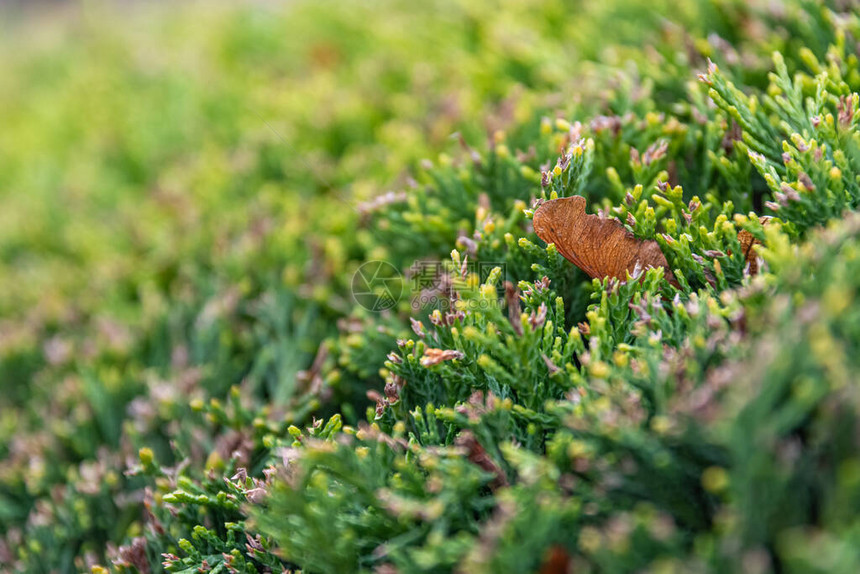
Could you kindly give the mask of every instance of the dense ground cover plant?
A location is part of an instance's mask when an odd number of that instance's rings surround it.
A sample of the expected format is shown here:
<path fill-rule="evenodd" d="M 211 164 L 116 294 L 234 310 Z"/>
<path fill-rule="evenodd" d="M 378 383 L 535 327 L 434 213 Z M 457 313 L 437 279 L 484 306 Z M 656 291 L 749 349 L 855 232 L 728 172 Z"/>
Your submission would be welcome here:
<path fill-rule="evenodd" d="M 8 127 L 0 142 L 1 286 L 0 559 L 14 570 L 401 572 L 730 571 L 857 571 L 857 380 L 860 174 L 858 18 L 851 4 L 688 2 L 680 6 L 631 1 L 594 3 L 447 2 L 431 6 L 295 4 L 282 8 L 182 8 L 178 14 L 143 13 L 144 34 L 109 32 L 104 15 L 85 13 L 6 71 L 21 83 L 0 86 Z M 585 195 L 590 209 L 621 220 L 638 239 L 658 241 L 672 274 L 654 268 L 628 281 L 591 279 L 535 236 L 530 221 L 541 199 Z M 362 261 L 384 260 L 404 272 L 423 260 L 441 271 L 431 289 L 411 288 L 387 311 L 371 312 L 350 295 L 350 279 Z M 756 238 L 755 258 L 741 248 L 741 231 Z"/>

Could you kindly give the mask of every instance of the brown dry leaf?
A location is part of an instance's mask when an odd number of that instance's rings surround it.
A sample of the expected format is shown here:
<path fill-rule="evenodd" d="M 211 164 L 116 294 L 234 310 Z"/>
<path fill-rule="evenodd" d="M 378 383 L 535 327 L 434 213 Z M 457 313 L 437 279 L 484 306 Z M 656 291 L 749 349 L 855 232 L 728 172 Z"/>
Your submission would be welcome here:
<path fill-rule="evenodd" d="M 644 271 L 650 267 L 662 267 L 666 278 L 673 286 L 679 286 L 668 266 L 668 262 L 656 241 L 638 239 L 617 220 L 585 213 L 586 199 L 580 195 L 546 201 L 534 213 L 533 226 L 538 236 L 547 243 L 554 243 L 561 254 L 593 278 L 613 277 L 625 282 L 628 272 L 632 277 L 636 272 Z"/>
<path fill-rule="evenodd" d="M 559 545 L 553 545 L 547 552 L 543 563 L 538 574 L 567 574 L 570 570 L 571 556 L 564 548 Z"/>
<path fill-rule="evenodd" d="M 739 230 L 737 237 L 741 245 L 741 250 L 745 259 L 749 266 L 749 271 L 750 275 L 757 275 L 759 268 L 758 257 L 754 248 L 755 245 L 760 245 L 763 243 L 758 240 L 748 231 L 744 230 Z M 759 217 L 759 221 L 766 226 L 772 218 L 768 216 Z"/>
<path fill-rule="evenodd" d="M 467 430 L 461 433 L 455 440 L 455 444 L 466 449 L 468 459 L 474 464 L 482 469 L 495 475 L 495 479 L 489 485 L 492 490 L 508 485 L 507 477 L 503 469 L 492 458 L 486 451 L 471 431 Z"/>

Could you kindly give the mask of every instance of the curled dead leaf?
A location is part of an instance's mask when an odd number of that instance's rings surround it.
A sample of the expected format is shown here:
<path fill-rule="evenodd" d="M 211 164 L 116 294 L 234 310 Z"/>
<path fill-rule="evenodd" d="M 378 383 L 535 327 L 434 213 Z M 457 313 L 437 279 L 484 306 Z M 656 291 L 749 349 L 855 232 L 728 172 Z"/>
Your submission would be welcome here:
<path fill-rule="evenodd" d="M 545 554 L 544 560 L 539 570 L 539 574 L 566 574 L 571 571 L 571 556 L 566 549 L 557 544 L 550 547 Z"/>
<path fill-rule="evenodd" d="M 741 245 L 741 250 L 745 260 L 749 266 L 749 275 L 756 275 L 759 270 L 759 266 L 758 257 L 754 247 L 763 244 L 753 234 L 746 230 L 740 230 L 737 237 Z M 758 219 L 765 226 L 773 219 L 769 216 L 763 216 Z"/>
<path fill-rule="evenodd" d="M 663 268 L 666 279 L 674 286 L 679 286 L 670 269 L 665 256 L 656 241 L 638 239 L 616 219 L 585 214 L 586 199 L 580 195 L 543 202 L 535 212 L 533 222 L 535 232 L 545 243 L 553 243 L 562 255 L 593 278 L 613 277 L 625 282 L 628 273 L 634 278 L 649 268 Z"/>
<path fill-rule="evenodd" d="M 468 459 L 483 470 L 487 472 L 492 473 L 495 477 L 490 484 L 490 488 L 494 490 L 500 487 L 508 485 L 507 477 L 503 469 L 493 459 L 486 451 L 471 431 L 465 430 L 455 440 L 455 444 L 466 449 Z"/>

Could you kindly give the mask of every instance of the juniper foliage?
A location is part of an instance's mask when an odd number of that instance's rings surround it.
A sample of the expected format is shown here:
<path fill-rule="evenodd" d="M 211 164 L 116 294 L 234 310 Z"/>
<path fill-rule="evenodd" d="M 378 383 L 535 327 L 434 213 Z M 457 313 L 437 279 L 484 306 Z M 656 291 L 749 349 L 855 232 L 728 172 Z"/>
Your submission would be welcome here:
<path fill-rule="evenodd" d="M 860 259 L 860 148 L 857 49 L 860 21 L 853 3 L 644 2 L 624 0 L 570 6 L 557 2 L 445 2 L 446 13 L 389 0 L 378 17 L 369 7 L 298 4 L 282 12 L 223 7 L 209 15 L 211 34 L 184 40 L 189 59 L 217 52 L 213 67 L 191 77 L 167 64 L 150 70 L 133 63 L 129 39 L 101 31 L 79 49 L 120 59 L 77 68 L 54 52 L 30 56 L 41 67 L 69 66 L 54 116 L 24 91 L 0 91 L 19 114 L 40 127 L 20 148 L 0 143 L 0 187 L 34 192 L 15 206 L 38 221 L 60 220 L 61 230 L 9 227 L 0 233 L 5 261 L 0 371 L 4 388 L 0 418 L 0 559 L 14 571 L 268 572 L 858 571 L 856 505 L 860 491 L 857 392 Z M 535 235 L 530 223 L 537 200 L 586 195 L 591 210 L 619 219 L 636 237 L 658 241 L 678 286 L 654 268 L 625 281 L 590 279 Z M 430 289 L 402 281 L 406 294 L 389 310 L 372 313 L 350 296 L 350 280 L 360 264 L 376 259 L 405 271 L 429 263 L 442 272 Z M 77 206 L 78 225 L 45 199 L 64 184 L 132 226 L 87 236 L 78 228 L 104 217 Z M 136 100 L 108 100 L 91 125 L 71 118 L 87 85 L 135 90 L 155 76 L 154 88 Z M 29 176 L 30 146 L 46 148 L 43 180 Z M 295 135 L 267 122 L 248 139 L 260 115 L 286 118 Z M 177 120 L 152 131 L 135 129 L 158 113 Z M 741 230 L 757 238 L 754 262 L 740 248 Z M 21 258 L 27 240 L 41 246 L 34 267 Z M 54 86 L 34 77 L 31 93 L 53 94 Z M 16 119 L 9 129 L 21 136 L 30 127 Z M 308 37 L 291 37 L 283 29 L 308 29 Z M 267 88 L 237 89 L 263 77 Z M 397 189 L 375 196 L 381 181 Z M 368 55 L 373 37 L 385 48 Z"/>

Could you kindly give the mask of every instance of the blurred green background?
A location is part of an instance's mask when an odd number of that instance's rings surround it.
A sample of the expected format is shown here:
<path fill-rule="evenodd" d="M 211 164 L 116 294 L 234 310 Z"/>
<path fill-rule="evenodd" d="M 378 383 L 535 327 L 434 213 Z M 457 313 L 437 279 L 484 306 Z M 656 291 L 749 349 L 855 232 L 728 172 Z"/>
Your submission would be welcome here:
<path fill-rule="evenodd" d="M 318 342 L 353 305 L 344 287 L 364 255 L 385 256 L 354 210 L 363 199 L 402 186 L 420 160 L 456 146 L 455 131 L 478 143 L 511 123 L 538 119 L 540 110 L 589 105 L 588 93 L 599 94 L 608 71 L 662 32 L 657 25 L 670 4 L 677 19 L 697 22 L 708 5 L 641 2 L 472 2 L 447 0 L 426 4 L 381 0 L 370 2 L 139 3 L 78 2 L 5 7 L 0 30 L 0 373 L 3 429 L 23 430 L 30 425 L 75 425 L 69 411 L 90 409 L 79 404 L 61 406 L 48 421 L 42 409 L 63 399 L 58 387 L 76 388 L 75 377 L 108 355 L 124 377 L 139 378 L 134 369 L 167 368 L 177 347 L 218 373 L 215 389 L 222 391 L 251 372 L 259 374 L 260 396 L 289 397 L 295 372 L 308 364 Z M 252 366 L 271 334 L 253 332 L 260 324 L 245 319 L 262 312 L 282 338 L 267 357 L 275 365 Z M 226 319 L 220 335 L 195 333 L 201 311 Z M 276 298 L 279 317 L 243 306 L 265 295 Z M 599 45 L 590 30 L 602 30 Z"/>
<path fill-rule="evenodd" d="M 82 567 L 81 556 L 103 560 L 105 547 L 137 532 L 140 506 L 121 497 L 142 485 L 121 474 L 140 447 L 152 447 L 161 461 L 177 463 L 176 444 L 200 467 L 230 428 L 208 424 L 192 405 L 225 398 L 235 384 L 255 409 L 294 410 L 299 421 L 321 398 L 297 393 L 297 373 L 310 365 L 320 343 L 350 311 L 349 280 L 365 256 L 386 256 L 355 210 L 362 200 L 405 185 L 418 161 L 455 146 L 454 131 L 477 143 L 508 124 L 539 117 L 534 110 L 564 104 L 573 69 L 595 54 L 587 31 L 564 17 L 572 9 L 595 22 L 612 22 L 621 8 L 603 3 L 447 1 L 420 4 L 398 0 L 324 2 L 71 2 L 6 4 L 0 13 L 0 536 L 0 557 L 42 556 L 45 569 Z M 641 39 L 640 25 L 604 27 L 620 41 Z M 329 401 L 365 401 L 362 387 L 337 393 Z M 641 2 L 637 19 L 652 12 Z"/>

